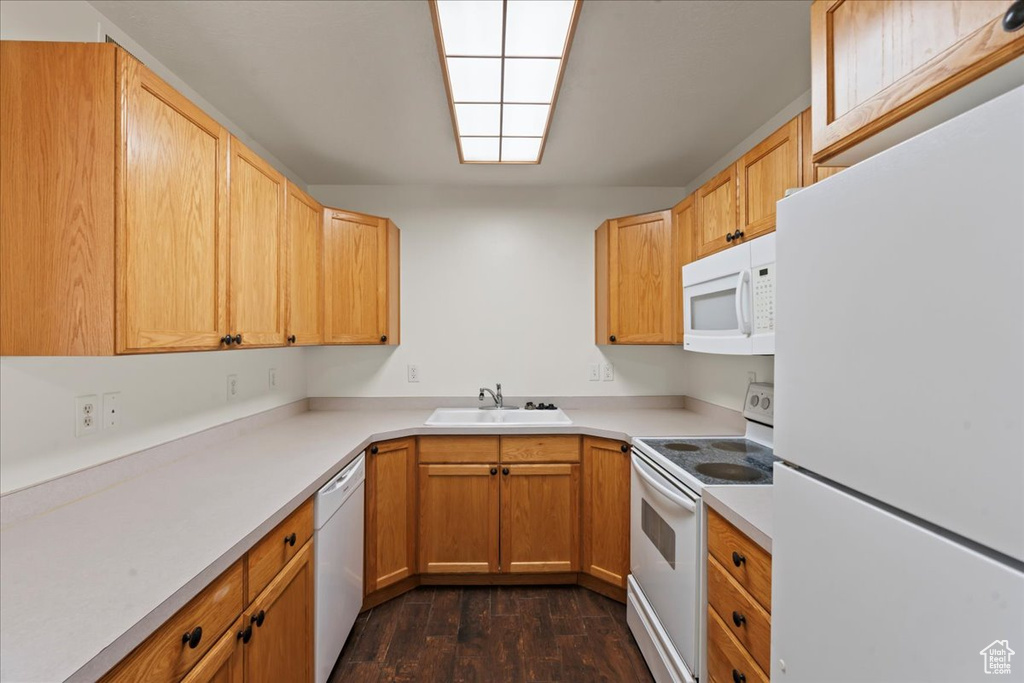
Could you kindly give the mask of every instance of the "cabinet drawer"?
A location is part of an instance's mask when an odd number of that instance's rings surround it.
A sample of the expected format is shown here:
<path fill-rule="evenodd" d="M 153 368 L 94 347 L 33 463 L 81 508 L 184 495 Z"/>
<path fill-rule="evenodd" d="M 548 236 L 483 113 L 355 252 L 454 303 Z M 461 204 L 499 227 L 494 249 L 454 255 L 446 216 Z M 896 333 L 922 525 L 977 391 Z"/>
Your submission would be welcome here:
<path fill-rule="evenodd" d="M 140 645 L 104 678 L 105 682 L 131 682 L 144 680 L 153 683 L 178 681 L 196 664 L 240 614 L 243 608 L 242 564 L 240 560 L 217 578 Z M 195 633 L 200 629 L 195 648 L 183 640 L 183 635 Z"/>
<path fill-rule="evenodd" d="M 550 436 L 507 436 L 501 437 L 501 462 L 506 463 L 553 462 L 569 462 L 574 463 L 580 461 L 580 436 L 552 435 Z"/>
<path fill-rule="evenodd" d="M 727 628 L 764 671 L 770 671 L 770 615 L 744 590 L 731 577 L 714 557 L 708 557 L 708 601 L 724 622 Z"/>
<path fill-rule="evenodd" d="M 713 510 L 708 507 L 708 551 L 735 580 L 741 586 L 769 612 L 771 611 L 771 556 L 759 546 L 738 530 Z"/>
<path fill-rule="evenodd" d="M 311 537 L 313 530 L 313 500 L 309 499 L 250 550 L 247 557 L 247 573 L 248 578 L 246 604 L 250 603 L 269 583 L 274 576 L 294 557 Z"/>
<path fill-rule="evenodd" d="M 429 436 L 419 438 L 419 451 L 418 455 L 420 463 L 497 463 L 499 455 L 499 436 Z"/>
<path fill-rule="evenodd" d="M 709 607 L 707 616 L 708 632 L 707 637 L 708 673 L 710 678 L 716 681 L 745 681 L 745 683 L 767 683 L 769 679 L 729 631 L 726 625 L 713 608 Z"/>

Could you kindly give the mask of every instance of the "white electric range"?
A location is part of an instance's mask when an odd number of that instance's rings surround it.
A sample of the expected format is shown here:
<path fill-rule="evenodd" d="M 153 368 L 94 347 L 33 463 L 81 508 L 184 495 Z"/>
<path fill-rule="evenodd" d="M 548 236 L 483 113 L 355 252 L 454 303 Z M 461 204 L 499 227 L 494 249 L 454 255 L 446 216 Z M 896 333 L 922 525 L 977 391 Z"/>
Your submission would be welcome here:
<path fill-rule="evenodd" d="M 634 438 L 632 442 L 630 574 L 627 585 L 627 621 L 657 683 L 692 683 L 700 676 L 705 639 L 706 580 L 704 574 L 706 559 L 705 523 L 701 495 L 704 486 L 745 485 L 768 485 L 772 484 L 773 442 L 774 385 L 754 382 L 748 388 L 743 414 L 747 421 L 745 437 Z"/>

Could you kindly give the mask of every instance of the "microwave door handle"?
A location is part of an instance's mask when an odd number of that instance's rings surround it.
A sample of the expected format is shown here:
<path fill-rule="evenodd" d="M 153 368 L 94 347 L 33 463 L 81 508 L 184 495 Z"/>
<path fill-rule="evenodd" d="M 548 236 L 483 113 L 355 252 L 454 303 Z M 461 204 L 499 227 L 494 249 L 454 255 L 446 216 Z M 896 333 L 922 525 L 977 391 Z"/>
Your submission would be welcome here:
<path fill-rule="evenodd" d="M 738 277 L 735 302 L 737 319 L 740 333 L 747 337 L 750 333 L 748 317 L 746 315 L 746 308 L 743 302 L 746 291 L 746 284 L 749 279 L 749 270 L 742 270 Z"/>
<path fill-rule="evenodd" d="M 679 495 L 673 492 L 668 488 L 658 482 L 645 471 L 640 464 L 636 455 L 631 455 L 632 465 L 637 474 L 650 486 L 674 503 L 692 513 L 696 511 L 696 503 L 687 498 Z"/>

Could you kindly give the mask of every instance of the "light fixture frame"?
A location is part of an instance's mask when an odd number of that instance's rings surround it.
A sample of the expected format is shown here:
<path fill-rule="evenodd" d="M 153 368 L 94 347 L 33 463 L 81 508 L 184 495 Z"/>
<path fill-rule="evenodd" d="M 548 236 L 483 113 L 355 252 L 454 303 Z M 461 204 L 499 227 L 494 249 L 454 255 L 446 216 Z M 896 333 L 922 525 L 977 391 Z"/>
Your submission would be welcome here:
<path fill-rule="evenodd" d="M 445 88 L 457 152 L 460 164 L 475 165 L 538 165 L 542 162 L 550 128 L 555 112 L 558 99 L 581 9 L 584 0 L 574 0 L 574 5 L 564 45 L 560 57 L 537 57 L 515 56 L 510 57 L 505 55 L 505 34 L 507 23 L 508 0 L 502 0 L 502 54 L 497 57 L 493 55 L 449 55 L 454 58 L 501 58 L 501 101 L 497 103 L 491 102 L 461 102 L 457 104 L 500 104 L 498 135 L 464 136 L 473 137 L 499 138 L 499 157 L 497 161 L 466 160 L 463 153 L 449 75 L 442 34 L 437 4 L 437 0 L 427 0 L 430 9 L 441 70 Z M 503 136 L 504 90 L 504 61 L 509 59 L 560 59 L 559 69 L 551 102 L 510 102 L 506 104 L 550 104 L 550 108 L 541 139 L 540 147 L 536 161 L 501 161 L 501 139 L 506 138 L 525 138 L 536 139 L 536 136 Z"/>

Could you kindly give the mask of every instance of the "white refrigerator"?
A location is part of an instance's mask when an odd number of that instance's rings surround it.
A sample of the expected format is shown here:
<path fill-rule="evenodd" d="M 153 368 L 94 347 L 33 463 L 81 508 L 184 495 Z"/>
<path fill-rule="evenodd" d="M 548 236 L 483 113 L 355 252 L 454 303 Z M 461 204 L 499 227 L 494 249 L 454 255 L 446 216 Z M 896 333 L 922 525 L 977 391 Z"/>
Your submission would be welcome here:
<path fill-rule="evenodd" d="M 1024 681 L 1024 88 L 1019 88 L 778 203 L 775 454 L 788 463 L 776 465 L 773 546 L 772 680 L 776 683 Z"/>

